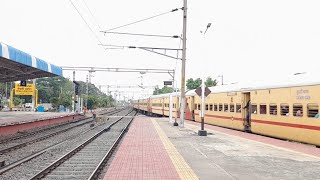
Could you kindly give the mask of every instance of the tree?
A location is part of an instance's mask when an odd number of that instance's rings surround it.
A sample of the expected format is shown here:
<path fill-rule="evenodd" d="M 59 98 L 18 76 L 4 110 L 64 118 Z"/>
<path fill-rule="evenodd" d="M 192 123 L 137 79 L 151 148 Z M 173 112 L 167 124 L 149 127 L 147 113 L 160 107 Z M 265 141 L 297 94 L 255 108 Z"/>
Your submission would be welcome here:
<path fill-rule="evenodd" d="M 49 78 L 41 78 L 37 79 L 37 87 L 39 94 L 39 98 L 41 102 L 46 103 L 51 103 L 56 109 L 59 105 L 63 105 L 64 107 L 68 108 L 72 105 L 73 87 L 73 82 L 63 77 L 51 77 Z M 95 85 L 90 83 L 88 86 L 88 94 L 89 92 L 88 105 L 89 109 L 92 109 L 96 107 L 107 107 L 114 106 L 114 99 L 110 96 L 107 95 L 99 90 Z M 86 94 L 87 83 L 82 81 L 77 81 L 79 84 L 79 96 Z M 0 86 L 0 90 L 1 88 L 3 86 Z"/>
<path fill-rule="evenodd" d="M 59 103 L 59 98 L 55 97 L 51 97 L 50 100 L 51 105 L 52 103 L 53 108 L 57 108 L 58 107 L 60 102 Z"/>
<path fill-rule="evenodd" d="M 2 94 L 3 97 L 5 97 L 5 83 L 0 83 L 0 98 Z"/>
<path fill-rule="evenodd" d="M 48 103 L 50 102 L 50 98 L 55 97 L 60 97 L 63 92 L 73 91 L 72 90 L 72 82 L 67 79 L 63 77 L 52 77 L 48 78 L 41 78 L 37 79 L 36 83 L 38 91 L 38 96 L 42 103 Z"/>
<path fill-rule="evenodd" d="M 61 94 L 61 95 L 59 99 L 59 105 L 62 105 L 67 108 L 71 106 L 72 104 L 72 96 L 70 94 L 65 93 Z"/>
<path fill-rule="evenodd" d="M 88 96 L 88 100 L 87 107 L 88 105 L 87 109 L 89 110 L 90 108 L 91 110 L 95 108 L 98 104 L 98 100 L 96 96 Z"/>
<path fill-rule="evenodd" d="M 113 96 L 102 95 L 101 97 L 96 100 L 98 100 L 98 104 L 96 105 L 99 107 L 109 107 L 113 105 L 113 101 L 114 101 L 112 97 Z"/>
<path fill-rule="evenodd" d="M 212 87 L 217 85 L 217 80 L 215 79 L 214 81 L 211 77 L 207 77 L 206 81 L 205 82 L 206 87 Z"/>
<path fill-rule="evenodd" d="M 162 88 L 160 90 L 158 86 L 156 86 L 153 92 L 153 95 L 161 94 L 172 93 L 173 92 L 173 88 L 171 87 L 165 86 Z"/>
<path fill-rule="evenodd" d="M 198 78 L 195 80 L 192 79 L 194 78 L 190 78 L 189 80 L 188 78 L 186 85 L 188 90 L 196 89 L 200 87 L 202 83 L 202 80 L 199 78 Z M 217 80 L 215 79 L 214 81 L 211 77 L 207 77 L 206 81 L 205 82 L 206 87 L 212 87 L 217 85 Z"/>
<path fill-rule="evenodd" d="M 195 80 L 192 79 L 194 78 L 189 78 L 191 79 L 188 79 L 186 84 L 187 88 L 187 89 L 191 90 L 192 89 L 196 89 L 201 86 L 202 80 L 199 78 L 198 78 Z"/>
<path fill-rule="evenodd" d="M 159 86 L 155 86 L 155 88 L 153 92 L 153 95 L 155 95 L 159 94 L 160 90 Z"/>
<path fill-rule="evenodd" d="M 14 97 L 13 102 L 14 106 L 18 106 L 19 105 L 23 102 L 22 101 L 19 97 Z"/>

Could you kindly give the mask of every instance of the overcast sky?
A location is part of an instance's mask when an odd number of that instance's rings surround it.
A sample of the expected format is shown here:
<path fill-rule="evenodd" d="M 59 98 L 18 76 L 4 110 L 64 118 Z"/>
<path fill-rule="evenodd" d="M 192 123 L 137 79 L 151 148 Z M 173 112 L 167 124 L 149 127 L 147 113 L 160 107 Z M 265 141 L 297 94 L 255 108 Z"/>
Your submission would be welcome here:
<path fill-rule="evenodd" d="M 225 84 L 236 82 L 245 84 L 250 82 L 260 83 L 284 81 L 289 80 L 293 81 L 298 80 L 315 81 L 319 78 L 320 40 L 320 0 L 270 0 L 266 1 L 258 0 L 188 0 L 187 59 L 187 78 L 194 78 L 208 76 L 215 78 L 223 73 Z M 76 7 L 87 22 L 90 29 L 84 22 L 76 10 L 68 0 L 45 1 L 41 0 L 0 0 L 0 14 L 1 18 L 0 31 L 0 41 L 59 66 L 85 66 L 176 69 L 178 82 L 180 87 L 181 62 L 172 59 L 137 49 L 128 49 L 106 50 L 98 45 L 101 41 L 103 44 L 179 48 L 180 40 L 168 38 L 154 38 L 108 34 L 104 36 L 100 31 L 119 26 L 178 8 L 183 7 L 183 0 L 137 0 L 133 1 L 125 0 L 86 0 L 87 9 L 83 0 L 73 0 Z M 170 35 L 180 35 L 182 31 L 182 12 L 181 10 L 114 31 L 121 32 Z M 95 72 L 92 82 L 97 85 L 132 85 L 141 83 L 140 74 L 136 73 L 121 73 Z M 157 74 L 145 74 L 143 80 L 144 85 L 163 85 L 163 81 L 171 79 L 169 75 Z M 85 81 L 86 73 L 76 72 L 76 80 Z M 208 22 L 213 23 L 205 36 L 199 32 L 205 29 Z M 136 89 L 129 96 L 141 94 L 141 90 Z M 64 72 L 64 77 L 71 77 L 71 72 Z M 303 75 L 292 76 L 297 72 L 307 72 Z"/>

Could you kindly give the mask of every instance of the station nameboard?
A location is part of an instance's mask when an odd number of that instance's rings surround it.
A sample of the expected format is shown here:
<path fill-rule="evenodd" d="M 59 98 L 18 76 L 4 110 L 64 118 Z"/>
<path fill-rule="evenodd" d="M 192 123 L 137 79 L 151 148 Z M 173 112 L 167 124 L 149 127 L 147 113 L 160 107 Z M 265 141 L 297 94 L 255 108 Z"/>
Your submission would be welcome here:
<path fill-rule="evenodd" d="M 29 95 L 33 96 L 34 95 L 34 91 L 35 89 L 33 84 L 27 84 L 26 86 L 22 86 L 19 84 L 15 84 L 15 95 Z"/>
<path fill-rule="evenodd" d="M 164 81 L 164 85 L 172 85 L 172 81 Z"/>

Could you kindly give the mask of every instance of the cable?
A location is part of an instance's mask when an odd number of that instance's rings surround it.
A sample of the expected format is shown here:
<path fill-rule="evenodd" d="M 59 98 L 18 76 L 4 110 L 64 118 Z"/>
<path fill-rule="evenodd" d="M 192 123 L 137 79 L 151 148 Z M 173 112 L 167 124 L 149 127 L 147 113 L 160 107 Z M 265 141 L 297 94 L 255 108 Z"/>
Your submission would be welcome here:
<path fill-rule="evenodd" d="M 177 51 L 177 57 L 175 65 L 175 69 L 174 69 L 176 73 L 177 63 L 177 62 L 179 58 L 179 51 Z M 181 38 L 179 44 L 179 48 L 180 50 L 182 40 Z M 182 38 L 182 35 L 181 36 Z"/>
<path fill-rule="evenodd" d="M 125 47 L 130 49 L 141 48 L 139 49 L 144 49 L 159 50 L 166 50 L 170 51 L 168 50 L 177 51 L 182 51 L 182 49 L 171 48 L 155 47 L 150 47 L 134 46 L 127 46 L 111 45 L 99 44 L 97 45 L 105 46 L 116 47 L 120 48 L 124 47 L 123 48 Z"/>
<path fill-rule="evenodd" d="M 141 34 L 131 33 L 117 32 L 102 32 L 106 34 L 107 33 L 115 34 L 128 35 L 143 36 L 159 37 L 170 38 L 179 38 L 181 37 L 176 35 L 170 36 L 164 35 L 160 35 L 146 34 Z"/>
<path fill-rule="evenodd" d="M 85 1 L 86 0 L 82 0 L 88 10 L 90 14 L 93 18 L 93 19 L 99 28 L 100 32 L 102 29 L 95 17 L 90 9 Z"/>
<path fill-rule="evenodd" d="M 80 12 L 76 7 L 74 3 L 73 4 L 72 0 L 69 0 L 69 1 L 75 9 L 85 23 L 90 30 L 94 35 L 97 40 L 102 44 L 102 43 L 96 34 L 93 30 L 89 25 Z"/>
<path fill-rule="evenodd" d="M 180 10 L 178 9 L 183 9 L 181 8 L 178 8 L 171 10 L 167 12 L 166 12 L 156 15 L 140 20 L 130 23 L 116 27 L 103 31 L 100 32 L 106 32 L 117 29 L 131 25 L 141 22 L 154 18 L 167 14 L 173 12 Z"/>

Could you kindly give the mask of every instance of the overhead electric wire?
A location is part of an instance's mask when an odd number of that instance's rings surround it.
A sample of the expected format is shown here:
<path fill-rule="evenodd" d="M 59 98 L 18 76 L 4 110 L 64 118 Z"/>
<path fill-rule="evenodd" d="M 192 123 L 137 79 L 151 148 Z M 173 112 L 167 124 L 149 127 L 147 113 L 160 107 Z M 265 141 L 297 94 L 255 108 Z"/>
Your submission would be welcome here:
<path fill-rule="evenodd" d="M 81 12 L 80 12 L 72 1 L 73 0 L 69 0 L 69 1 L 75 9 L 85 23 L 90 30 L 94 35 L 95 37 L 99 42 L 99 43 L 103 44 L 102 43 L 99 38 L 94 31 L 90 26 L 83 16 L 82 16 Z"/>
<path fill-rule="evenodd" d="M 181 37 L 176 35 L 170 36 L 166 35 L 162 35 L 146 34 L 141 34 L 133 33 L 117 32 L 102 32 L 105 33 L 116 34 L 127 35 L 142 36 L 146 36 L 157 37 L 172 38 L 179 38 Z"/>
<path fill-rule="evenodd" d="M 175 65 L 175 68 L 174 68 L 176 72 L 177 65 L 177 61 L 179 58 L 179 51 L 177 51 L 177 57 Z M 181 46 L 182 39 L 180 39 L 179 44 L 179 50 Z"/>
<path fill-rule="evenodd" d="M 175 8 L 177 9 L 173 9 L 167 12 L 162 13 L 146 18 L 130 23 L 116 27 L 103 31 L 100 32 L 106 32 L 117 29 L 131 25 L 145 21 L 151 19 L 164 15 L 165 15 L 172 12 L 178 11 L 179 9 L 183 9 L 181 8 Z"/>
<path fill-rule="evenodd" d="M 90 14 L 93 18 L 93 20 L 94 20 L 96 25 L 98 26 L 100 31 L 102 30 L 102 29 L 97 20 L 96 21 L 96 17 L 95 17 L 90 9 L 85 1 L 86 0 L 82 0 L 84 4 L 88 10 Z"/>
<path fill-rule="evenodd" d="M 120 48 L 124 47 L 129 48 L 133 48 L 131 49 L 136 48 L 146 49 L 159 50 L 170 50 L 177 51 L 181 51 L 182 49 L 173 48 L 169 48 L 155 47 L 150 47 L 134 46 L 126 46 L 114 45 L 110 45 L 100 44 L 98 45 L 105 46 L 116 47 Z"/>

